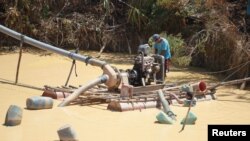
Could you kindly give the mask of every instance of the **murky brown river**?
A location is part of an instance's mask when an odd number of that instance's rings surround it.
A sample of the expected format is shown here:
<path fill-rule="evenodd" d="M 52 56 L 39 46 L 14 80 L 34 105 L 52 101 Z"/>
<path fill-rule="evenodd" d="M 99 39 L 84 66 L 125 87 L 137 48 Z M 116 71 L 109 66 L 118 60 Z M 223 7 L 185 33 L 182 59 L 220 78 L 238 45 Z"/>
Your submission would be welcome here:
<path fill-rule="evenodd" d="M 4 141 L 50 141 L 59 140 L 57 130 L 63 125 L 68 124 L 72 126 L 77 134 L 77 138 L 81 141 L 172 141 L 177 141 L 181 140 L 190 141 L 207 141 L 207 128 L 208 124 L 250 124 L 250 91 L 239 90 L 234 87 L 219 87 L 216 93 L 218 99 L 212 101 L 198 102 L 196 107 L 190 109 L 198 118 L 195 125 L 186 125 L 184 132 L 178 133 L 182 127 L 180 121 L 186 116 L 187 108 L 176 106 L 171 106 L 172 110 L 177 116 L 177 122 L 172 125 L 161 124 L 155 123 L 156 116 L 161 110 L 155 109 L 147 109 L 140 111 L 139 110 L 126 112 L 113 112 L 106 109 L 107 105 L 82 106 L 78 105 L 65 107 L 56 107 L 61 102 L 54 99 L 54 105 L 52 109 L 44 110 L 29 110 L 25 109 L 26 105 L 26 99 L 35 95 L 41 95 L 42 91 L 36 90 L 0 83 L 0 123 L 4 124 L 6 113 L 10 105 L 16 105 L 23 108 L 23 116 L 21 125 L 12 127 L 0 126 L 0 138 Z M 26 53 L 23 56 L 19 75 L 19 82 L 39 87 L 43 87 L 43 85 L 59 86 L 64 84 L 68 75 L 71 64 L 71 60 L 66 58 L 55 55 L 47 56 L 42 56 Z M 85 84 L 90 80 L 97 77 L 102 74 L 101 69 L 83 64 L 77 61 L 77 68 L 78 78 L 73 74 L 69 83 L 76 86 Z M 17 53 L 14 54 L 0 55 L 0 80 L 15 80 L 15 74 L 18 57 Z M 183 79 L 201 77 L 209 80 L 210 76 L 204 76 L 194 72 L 173 72 L 169 72 L 168 79 L 172 82 Z M 131 68 L 131 65 L 114 65 L 121 69 Z"/>

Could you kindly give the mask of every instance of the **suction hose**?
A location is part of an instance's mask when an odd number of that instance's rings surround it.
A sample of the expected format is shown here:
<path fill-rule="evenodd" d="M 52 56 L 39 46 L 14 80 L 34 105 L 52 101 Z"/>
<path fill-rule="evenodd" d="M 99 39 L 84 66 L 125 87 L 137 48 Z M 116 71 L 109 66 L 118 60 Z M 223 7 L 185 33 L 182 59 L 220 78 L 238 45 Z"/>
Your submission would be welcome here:
<path fill-rule="evenodd" d="M 109 76 L 105 74 L 92 81 L 83 86 L 82 86 L 75 91 L 74 90 L 73 94 L 69 95 L 65 100 L 58 105 L 59 107 L 63 107 L 69 105 L 70 103 L 71 102 L 81 95 L 82 93 L 99 84 L 107 82 L 107 81 L 109 78 Z"/>

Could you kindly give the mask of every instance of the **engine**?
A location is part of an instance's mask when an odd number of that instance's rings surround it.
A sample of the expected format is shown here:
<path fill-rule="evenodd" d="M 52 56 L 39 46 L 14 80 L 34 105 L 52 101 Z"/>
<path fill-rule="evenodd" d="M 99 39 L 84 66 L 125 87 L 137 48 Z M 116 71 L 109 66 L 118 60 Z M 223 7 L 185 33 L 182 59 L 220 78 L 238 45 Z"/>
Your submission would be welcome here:
<path fill-rule="evenodd" d="M 148 44 L 143 44 L 145 45 L 140 45 L 138 49 L 138 54 L 134 59 L 134 65 L 132 69 L 125 70 L 127 71 L 129 84 L 135 86 L 141 86 L 150 85 L 152 81 L 153 82 L 156 82 L 154 83 L 159 84 L 164 83 L 164 78 L 165 80 L 164 73 L 164 57 L 160 55 L 149 55 L 150 53 L 150 48 Z"/>

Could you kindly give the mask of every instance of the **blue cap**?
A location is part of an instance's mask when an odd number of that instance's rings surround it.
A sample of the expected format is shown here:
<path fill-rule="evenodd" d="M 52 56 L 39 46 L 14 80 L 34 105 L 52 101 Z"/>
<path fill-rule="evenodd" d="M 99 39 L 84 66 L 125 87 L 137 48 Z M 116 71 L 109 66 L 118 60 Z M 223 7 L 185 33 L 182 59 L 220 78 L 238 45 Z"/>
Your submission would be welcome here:
<path fill-rule="evenodd" d="M 153 40 L 156 41 L 159 39 L 160 39 L 160 35 L 158 34 L 154 34 L 153 36 Z"/>

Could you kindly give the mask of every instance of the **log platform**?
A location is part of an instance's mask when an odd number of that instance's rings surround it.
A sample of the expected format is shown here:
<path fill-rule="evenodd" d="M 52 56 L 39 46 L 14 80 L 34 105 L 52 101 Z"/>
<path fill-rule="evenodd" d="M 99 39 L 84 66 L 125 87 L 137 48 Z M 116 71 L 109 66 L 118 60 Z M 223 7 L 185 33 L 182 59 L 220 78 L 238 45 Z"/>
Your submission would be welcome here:
<path fill-rule="evenodd" d="M 128 86 L 122 86 L 122 88 L 117 90 L 109 91 L 105 86 L 101 85 L 96 86 L 83 93 L 74 101 L 69 104 L 73 105 L 77 104 L 84 105 L 90 105 L 103 103 L 107 103 L 108 105 L 107 109 L 114 111 L 125 111 L 138 110 L 152 108 L 158 108 L 161 106 L 159 102 L 159 98 L 156 90 L 162 89 L 165 99 L 171 104 L 175 104 L 178 102 L 174 98 L 170 96 L 170 93 L 177 95 L 179 99 L 185 99 L 185 94 L 180 92 L 175 86 L 173 90 L 169 88 L 173 86 L 165 85 L 160 85 L 151 85 L 138 87 Z M 62 100 L 74 92 L 76 90 L 79 88 L 76 86 L 68 86 L 54 87 L 45 85 L 44 88 L 45 89 L 42 96 L 50 97 L 58 100 Z M 215 98 L 215 91 L 208 90 L 202 93 L 196 92 L 195 96 L 198 102 L 201 101 L 213 100 L 217 98 Z M 163 90 L 167 87 L 167 90 Z"/>

